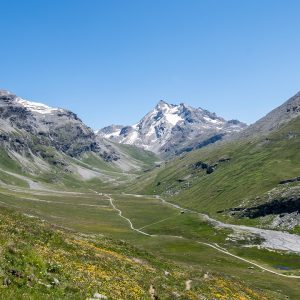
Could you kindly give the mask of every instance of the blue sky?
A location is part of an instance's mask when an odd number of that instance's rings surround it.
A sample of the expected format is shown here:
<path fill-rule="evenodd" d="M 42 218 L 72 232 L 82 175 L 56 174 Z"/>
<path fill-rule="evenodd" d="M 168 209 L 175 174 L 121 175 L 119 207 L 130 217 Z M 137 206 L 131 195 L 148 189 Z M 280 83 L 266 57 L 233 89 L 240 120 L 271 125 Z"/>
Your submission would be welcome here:
<path fill-rule="evenodd" d="M 1 69 L 0 76 L 0 88 L 8 89 L 25 98 L 45 103 L 51 106 L 67 108 L 74 111 L 91 127 L 98 128 L 112 123 L 129 124 L 135 123 L 161 99 L 174 103 L 184 102 L 193 106 L 206 108 L 228 119 L 237 118 L 250 124 L 300 90 L 300 25 L 299 21 L 300 1 L 286 0 L 196 0 L 50 0 L 9 0 L 0 0 L 0 35 L 1 39 L 0 56 Z"/>

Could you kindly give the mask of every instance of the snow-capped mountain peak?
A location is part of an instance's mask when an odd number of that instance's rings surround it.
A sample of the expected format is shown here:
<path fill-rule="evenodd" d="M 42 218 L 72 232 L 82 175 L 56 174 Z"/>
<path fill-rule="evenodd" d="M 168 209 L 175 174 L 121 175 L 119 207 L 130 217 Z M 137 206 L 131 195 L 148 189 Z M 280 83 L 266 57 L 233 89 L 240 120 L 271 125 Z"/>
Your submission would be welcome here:
<path fill-rule="evenodd" d="M 194 108 L 183 103 L 178 105 L 170 104 L 161 99 L 156 106 L 143 118 L 136 124 L 132 126 L 127 126 L 123 127 L 118 125 L 109 126 L 97 131 L 97 134 L 105 138 L 113 140 L 120 143 L 128 144 L 132 144 L 157 153 L 165 153 L 169 154 L 179 153 L 188 149 L 196 147 L 202 143 L 209 143 L 209 138 L 213 141 L 221 139 L 224 135 L 239 131 L 245 128 L 246 124 L 236 121 L 237 122 L 228 121 L 206 110 L 199 108 Z"/>
<path fill-rule="evenodd" d="M 15 99 L 16 103 L 17 103 L 21 105 L 27 109 L 33 112 L 43 114 L 50 114 L 61 110 L 62 109 L 54 108 L 53 108 L 41 103 L 33 102 L 26 100 L 23 99 L 19 97 L 18 97 Z"/>
<path fill-rule="evenodd" d="M 183 119 L 180 115 L 180 106 L 176 105 L 169 104 L 162 100 L 156 105 L 155 109 L 148 113 L 144 119 L 140 122 L 147 121 L 153 118 L 153 119 L 157 125 L 158 122 L 163 122 L 168 123 L 174 126 L 179 122 L 184 120 Z"/>

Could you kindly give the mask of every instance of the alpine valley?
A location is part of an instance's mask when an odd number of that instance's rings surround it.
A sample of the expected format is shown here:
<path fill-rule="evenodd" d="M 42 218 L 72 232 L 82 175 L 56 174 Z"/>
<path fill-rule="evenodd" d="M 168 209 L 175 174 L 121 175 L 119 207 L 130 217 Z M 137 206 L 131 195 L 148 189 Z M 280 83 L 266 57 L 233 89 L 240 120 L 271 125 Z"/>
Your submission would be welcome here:
<path fill-rule="evenodd" d="M 94 131 L 82 122 L 76 114 L 68 110 L 26 100 L 5 90 L 0 91 L 0 299 L 233 299 L 300 299 L 300 92 L 250 126 L 237 120 L 227 120 L 202 108 L 195 108 L 183 103 L 176 105 L 161 101 L 136 124 L 131 126 L 113 125 Z"/>

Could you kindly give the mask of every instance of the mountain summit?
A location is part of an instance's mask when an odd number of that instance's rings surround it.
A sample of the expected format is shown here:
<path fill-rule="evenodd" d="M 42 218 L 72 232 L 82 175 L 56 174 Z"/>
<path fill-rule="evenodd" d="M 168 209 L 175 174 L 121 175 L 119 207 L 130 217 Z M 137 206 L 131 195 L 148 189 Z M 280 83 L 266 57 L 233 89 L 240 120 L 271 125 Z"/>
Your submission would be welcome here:
<path fill-rule="evenodd" d="M 124 144 L 130 144 L 167 156 L 178 154 L 185 151 L 189 151 L 195 148 L 199 148 L 222 139 L 226 135 L 241 131 L 248 126 L 237 120 L 226 121 L 224 118 L 220 117 L 215 114 L 201 108 L 194 108 L 183 103 L 178 105 L 170 104 L 161 99 L 152 111 L 151 111 L 135 125 L 123 127 L 119 125 L 113 125 L 104 128 L 96 132 L 99 136 Z"/>

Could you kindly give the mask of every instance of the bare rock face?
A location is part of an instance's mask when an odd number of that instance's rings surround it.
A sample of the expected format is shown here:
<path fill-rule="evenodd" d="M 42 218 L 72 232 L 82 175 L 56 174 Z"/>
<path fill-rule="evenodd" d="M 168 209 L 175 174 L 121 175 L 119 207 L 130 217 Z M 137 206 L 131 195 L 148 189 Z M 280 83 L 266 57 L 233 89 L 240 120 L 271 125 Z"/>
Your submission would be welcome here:
<path fill-rule="evenodd" d="M 23 99 L 7 91 L 0 90 L 0 143 L 10 148 L 19 153 L 24 154 L 24 152 L 31 153 L 44 157 L 50 154 L 45 152 L 46 147 L 51 147 L 60 152 L 72 157 L 78 157 L 87 152 L 93 152 L 99 155 L 105 160 L 115 160 L 119 157 L 104 145 L 101 144 L 101 140 L 97 138 L 94 132 L 79 119 L 77 115 L 70 111 L 64 109 L 52 108 L 40 103 L 31 102 Z"/>
<path fill-rule="evenodd" d="M 154 152 L 166 156 L 170 156 L 175 155 L 208 145 L 222 139 L 226 136 L 234 133 L 239 132 L 247 127 L 247 125 L 237 120 L 228 121 L 206 110 L 189 106 L 182 103 L 178 105 L 169 104 L 164 101 L 160 101 L 153 110 L 148 113 L 143 119 L 133 126 L 127 126 L 123 127 L 119 125 L 108 126 L 96 132 L 100 136 L 124 144 L 131 144 Z"/>

